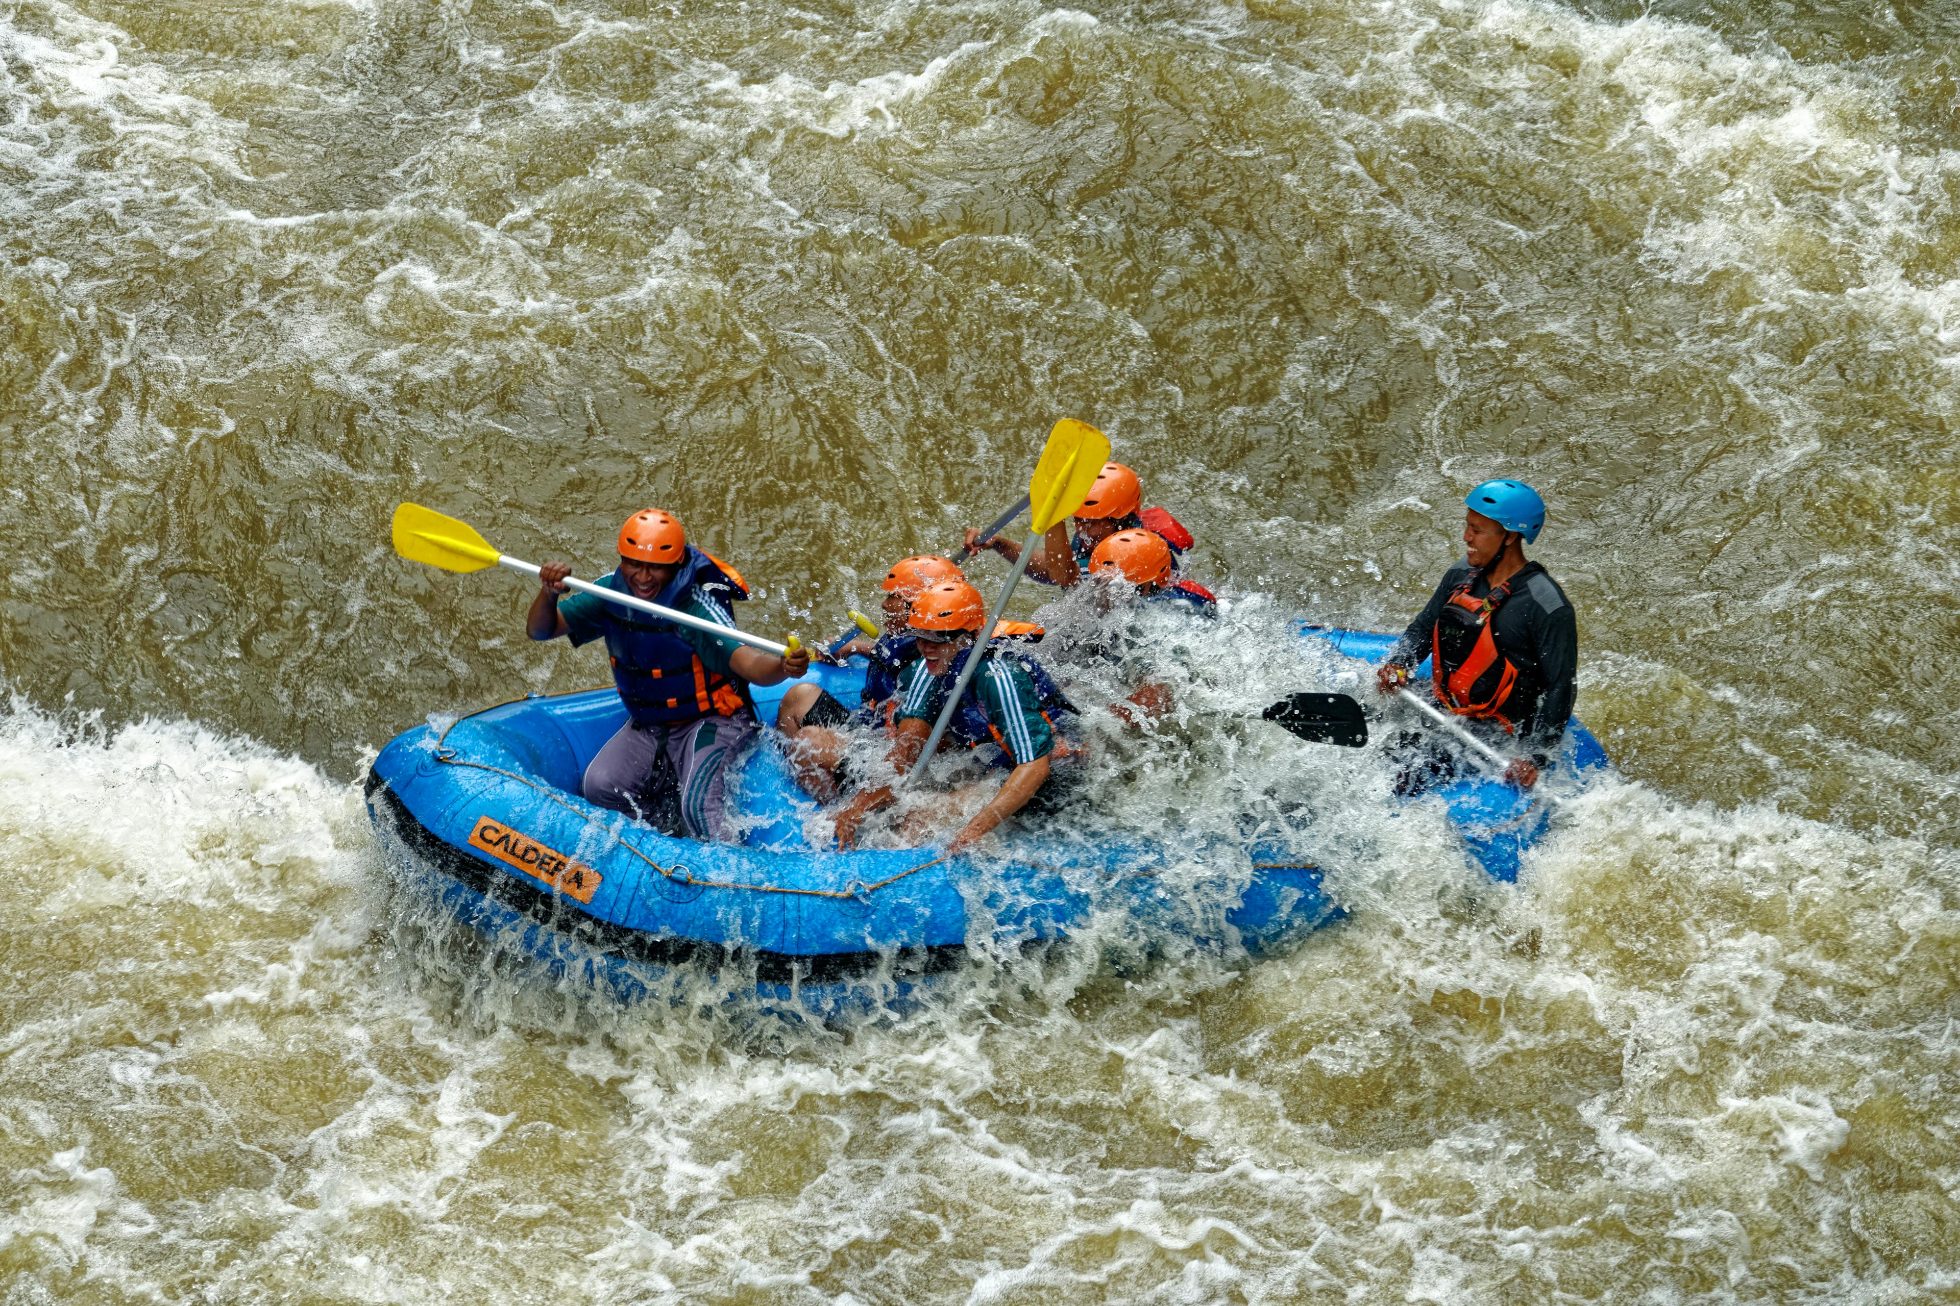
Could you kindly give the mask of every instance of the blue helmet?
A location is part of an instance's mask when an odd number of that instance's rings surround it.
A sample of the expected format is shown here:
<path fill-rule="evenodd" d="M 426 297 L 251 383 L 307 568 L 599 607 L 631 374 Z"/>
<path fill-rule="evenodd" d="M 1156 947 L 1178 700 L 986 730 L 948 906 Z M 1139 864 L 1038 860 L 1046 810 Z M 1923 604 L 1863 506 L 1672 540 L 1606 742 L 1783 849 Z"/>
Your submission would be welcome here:
<path fill-rule="evenodd" d="M 1464 501 L 1466 507 L 1496 522 L 1506 530 L 1521 534 L 1527 543 L 1535 541 L 1546 519 L 1547 512 L 1545 503 L 1535 490 L 1519 481 L 1498 478 L 1481 483 L 1471 490 Z"/>

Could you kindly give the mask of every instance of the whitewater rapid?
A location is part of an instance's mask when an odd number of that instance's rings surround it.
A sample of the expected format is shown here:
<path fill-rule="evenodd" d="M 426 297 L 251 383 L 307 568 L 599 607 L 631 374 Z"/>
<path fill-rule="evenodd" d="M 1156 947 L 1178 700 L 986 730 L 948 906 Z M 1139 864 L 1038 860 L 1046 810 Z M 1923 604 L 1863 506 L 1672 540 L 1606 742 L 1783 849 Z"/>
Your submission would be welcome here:
<path fill-rule="evenodd" d="M 1947 670 L 1960 655 L 1960 479 L 1953 456 L 1960 167 L 1949 106 L 1960 33 L 1945 10 L 1603 0 L 1379 3 L 648 5 L 632 0 L 179 4 L 22 0 L 0 11 L 0 541 L 0 1295 L 16 1300 L 669 1301 L 1925 1300 L 1955 1293 L 1959 755 Z M 766 632 L 827 633 L 897 556 L 950 546 L 1013 499 L 1043 432 L 1064 415 L 1094 422 L 1200 541 L 1189 567 L 1234 603 L 1234 639 L 1193 676 L 1192 699 L 1224 713 L 1294 689 L 1251 631 L 1295 614 L 1381 630 L 1406 622 L 1451 558 L 1462 489 L 1499 472 L 1531 480 L 1553 507 L 1537 547 L 1581 617 L 1580 710 L 1622 773 L 1578 800 L 1512 891 L 1478 884 L 1432 811 L 1385 816 L 1385 776 L 1247 729 L 1192 726 L 1204 749 L 1136 758 L 1135 819 L 1173 834 L 1309 794 L 1351 920 L 1270 962 L 1149 951 L 1117 920 L 1038 962 L 977 962 L 919 1011 L 835 1029 L 777 1019 L 704 975 L 630 1008 L 536 981 L 453 933 L 394 887 L 367 828 L 357 784 L 379 744 L 427 717 L 604 680 L 593 657 L 522 638 L 523 588 L 399 564 L 384 525 L 405 498 L 476 521 L 513 553 L 598 568 L 625 513 L 658 502 L 757 584 L 743 619 Z"/>

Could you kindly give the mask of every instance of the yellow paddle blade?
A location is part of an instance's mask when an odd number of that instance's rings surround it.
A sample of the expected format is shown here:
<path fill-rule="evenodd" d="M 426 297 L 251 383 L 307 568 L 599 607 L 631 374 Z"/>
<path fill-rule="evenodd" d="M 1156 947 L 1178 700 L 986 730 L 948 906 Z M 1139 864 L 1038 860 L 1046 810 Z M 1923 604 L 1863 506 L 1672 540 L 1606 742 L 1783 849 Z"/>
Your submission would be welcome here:
<path fill-rule="evenodd" d="M 880 628 L 859 610 L 851 609 L 848 614 L 857 627 L 868 637 L 875 639 L 880 635 Z"/>
<path fill-rule="evenodd" d="M 460 573 L 468 573 L 495 565 L 501 554 L 468 524 L 416 504 L 404 502 L 397 507 L 392 520 L 392 545 L 403 558 Z"/>
<path fill-rule="evenodd" d="M 1075 419 L 1062 419 L 1053 426 L 1032 478 L 1029 489 L 1033 529 L 1043 533 L 1081 506 L 1108 458 L 1111 444 L 1099 430 Z"/>

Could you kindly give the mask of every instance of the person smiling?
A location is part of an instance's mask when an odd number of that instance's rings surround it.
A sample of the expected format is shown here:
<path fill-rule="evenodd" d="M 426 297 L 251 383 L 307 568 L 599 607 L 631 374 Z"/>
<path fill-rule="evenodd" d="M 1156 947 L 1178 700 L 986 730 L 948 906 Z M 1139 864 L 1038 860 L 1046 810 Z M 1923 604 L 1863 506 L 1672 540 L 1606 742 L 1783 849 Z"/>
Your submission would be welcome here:
<path fill-rule="evenodd" d="M 603 638 L 629 721 L 598 751 L 583 775 L 582 792 L 587 801 L 704 839 L 727 837 L 725 777 L 727 763 L 758 728 L 748 687 L 773 685 L 807 672 L 810 654 L 804 647 L 775 655 L 580 593 L 561 601 L 570 564 L 549 561 L 539 568 L 540 588 L 527 614 L 527 635 L 538 642 L 567 636 L 575 647 Z M 681 522 L 665 510 L 646 509 L 627 519 L 618 536 L 619 567 L 595 583 L 732 629 L 728 602 L 747 598 L 747 586 L 734 570 L 688 543 Z"/>
<path fill-rule="evenodd" d="M 1496 742 L 1507 735 L 1523 753 L 1510 762 L 1504 777 L 1520 787 L 1531 787 L 1558 754 L 1576 697 L 1577 638 L 1574 611 L 1559 585 L 1541 565 L 1525 558 L 1524 545 L 1535 542 L 1548 516 L 1543 499 L 1531 487 L 1515 480 L 1497 479 L 1478 484 L 1465 498 L 1464 559 L 1448 570 L 1424 608 L 1412 621 L 1379 670 L 1378 686 L 1385 695 L 1403 688 L 1426 653 L 1432 660 L 1432 690 L 1439 706 L 1482 726 Z M 1456 759 L 1422 734 L 1407 734 L 1395 743 L 1402 762 L 1396 790 L 1409 795 L 1455 777 Z"/>

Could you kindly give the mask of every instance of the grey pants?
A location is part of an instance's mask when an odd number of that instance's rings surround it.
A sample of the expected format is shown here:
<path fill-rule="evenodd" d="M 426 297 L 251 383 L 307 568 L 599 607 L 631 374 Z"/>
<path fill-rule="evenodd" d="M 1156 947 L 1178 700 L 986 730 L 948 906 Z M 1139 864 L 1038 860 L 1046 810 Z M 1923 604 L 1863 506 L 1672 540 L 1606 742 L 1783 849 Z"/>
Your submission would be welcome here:
<path fill-rule="evenodd" d="M 729 828 L 725 797 L 726 768 L 737 751 L 749 742 L 758 728 L 754 716 L 746 710 L 729 717 L 714 716 L 689 724 L 664 728 L 639 726 L 629 721 L 596 754 L 584 772 L 581 791 L 589 802 L 667 827 L 673 819 L 660 820 L 677 805 L 680 832 L 697 839 L 725 838 Z"/>

